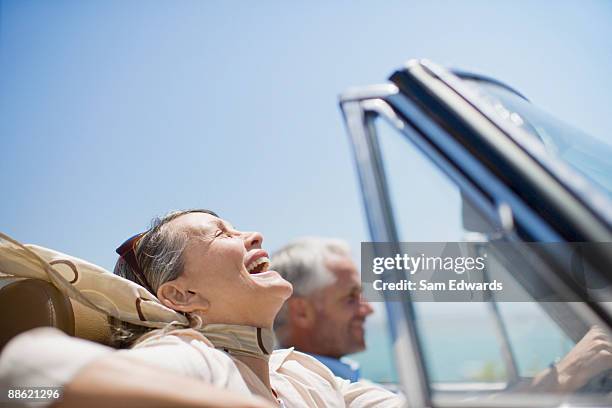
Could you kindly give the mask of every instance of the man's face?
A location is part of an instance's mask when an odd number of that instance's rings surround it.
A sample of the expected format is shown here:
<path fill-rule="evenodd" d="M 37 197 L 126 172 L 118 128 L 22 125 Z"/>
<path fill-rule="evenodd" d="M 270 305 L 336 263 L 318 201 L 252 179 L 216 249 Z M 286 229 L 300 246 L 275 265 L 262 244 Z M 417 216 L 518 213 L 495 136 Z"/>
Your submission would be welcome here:
<path fill-rule="evenodd" d="M 326 265 L 334 278 L 334 282 L 313 294 L 311 298 L 316 313 L 315 328 L 316 338 L 311 339 L 317 344 L 320 354 L 338 358 L 344 355 L 361 351 L 365 349 L 364 326 L 365 318 L 373 312 L 372 308 L 361 296 L 361 286 L 358 271 L 352 260 L 346 256 L 334 255 L 328 258 Z"/>

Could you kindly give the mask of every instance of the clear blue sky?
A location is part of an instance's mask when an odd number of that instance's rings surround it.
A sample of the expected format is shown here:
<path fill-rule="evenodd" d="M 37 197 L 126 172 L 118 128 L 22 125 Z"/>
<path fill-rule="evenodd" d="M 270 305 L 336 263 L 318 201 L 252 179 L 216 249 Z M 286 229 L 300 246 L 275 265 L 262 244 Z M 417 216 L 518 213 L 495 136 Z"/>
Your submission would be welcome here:
<path fill-rule="evenodd" d="M 349 146 L 337 104 L 337 95 L 350 86 L 384 82 L 389 74 L 409 58 L 425 57 L 439 63 L 487 74 L 514 86 L 537 104 L 583 130 L 612 143 L 612 2 L 606 1 L 343 1 L 339 2 L 159 1 L 15 1 L 1 1 L 0 34 L 0 214 L 0 230 L 20 240 L 54 248 L 112 269 L 116 258 L 114 248 L 129 236 L 144 229 L 152 217 L 172 209 L 196 207 L 212 208 L 239 228 L 263 231 L 270 251 L 299 235 L 329 235 L 347 238 L 355 250 L 368 237 Z"/>

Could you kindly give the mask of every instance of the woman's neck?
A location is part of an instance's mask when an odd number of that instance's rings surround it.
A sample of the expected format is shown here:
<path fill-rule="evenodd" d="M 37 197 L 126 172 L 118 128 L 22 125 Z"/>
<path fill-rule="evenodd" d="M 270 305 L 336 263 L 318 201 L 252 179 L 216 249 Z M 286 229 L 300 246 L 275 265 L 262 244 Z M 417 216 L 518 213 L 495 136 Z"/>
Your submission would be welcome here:
<path fill-rule="evenodd" d="M 271 387 L 268 361 L 260 358 L 253 357 L 242 355 L 235 355 L 234 358 L 240 361 L 246 365 L 261 381 L 265 386 L 269 392 L 268 396 L 262 396 L 270 399 L 276 403 L 277 400 Z"/>
<path fill-rule="evenodd" d="M 276 402 L 277 400 L 271 388 L 268 360 L 273 349 L 274 344 L 273 333 L 270 325 L 262 327 L 241 324 L 209 323 L 197 330 L 212 343 L 216 349 L 223 350 L 236 360 L 240 361 L 259 381 L 261 385 L 257 387 L 257 393 L 264 397 Z"/>

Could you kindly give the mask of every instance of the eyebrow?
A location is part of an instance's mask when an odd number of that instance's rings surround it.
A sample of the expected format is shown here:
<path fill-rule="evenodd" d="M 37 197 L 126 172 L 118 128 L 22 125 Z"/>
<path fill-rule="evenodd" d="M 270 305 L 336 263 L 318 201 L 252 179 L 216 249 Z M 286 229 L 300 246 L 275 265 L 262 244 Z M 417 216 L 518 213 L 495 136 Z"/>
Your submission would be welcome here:
<path fill-rule="evenodd" d="M 215 225 L 220 228 L 225 229 L 234 229 L 234 227 L 230 224 L 218 218 L 214 221 L 214 225 Z"/>

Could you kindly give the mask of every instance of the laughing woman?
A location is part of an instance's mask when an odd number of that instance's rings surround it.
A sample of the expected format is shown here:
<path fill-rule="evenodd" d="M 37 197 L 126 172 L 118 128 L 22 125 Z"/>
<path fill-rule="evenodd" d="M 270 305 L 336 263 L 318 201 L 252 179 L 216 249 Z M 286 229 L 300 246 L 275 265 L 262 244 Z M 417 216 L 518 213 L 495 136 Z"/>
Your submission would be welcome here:
<path fill-rule="evenodd" d="M 5 346 L 0 357 L 0 388 L 5 389 L 8 381 L 17 386 L 64 386 L 62 397 L 53 407 L 202 407 L 391 407 L 404 405 L 404 398 L 365 381 L 353 383 L 334 376 L 330 370 L 314 358 L 291 349 L 272 351 L 272 327 L 275 316 L 292 292 L 292 286 L 276 272 L 268 270 L 268 255 L 262 248 L 263 236 L 256 232 L 240 232 L 212 212 L 205 210 L 191 210 L 172 213 L 156 221 L 151 229 L 128 239 L 117 251 L 120 256 L 114 271 L 121 279 L 104 272 L 100 275 L 77 274 L 73 282 L 59 279 L 53 281 L 78 286 L 80 281 L 90 285 L 80 292 L 70 286 L 70 293 L 88 303 L 83 293 L 97 293 L 96 298 L 109 314 L 124 319 L 113 321 L 115 345 L 123 351 L 68 336 L 56 329 L 40 328 L 21 334 Z M 612 367 L 612 341 L 603 329 L 594 326 L 577 345 L 558 363 L 540 373 L 530 382 L 513 386 L 515 391 L 571 392 L 583 387 L 590 378 Z M 133 323 L 154 324 L 146 319 L 150 304 L 161 308 L 170 314 L 156 330 Z M 18 246 L 4 262 L 9 270 L 16 265 L 15 261 L 31 250 Z M 138 318 L 113 310 L 126 303 L 108 301 L 113 298 L 120 301 L 129 298 L 129 306 L 137 308 Z M 137 298 L 126 294 L 125 287 L 137 287 Z M 42 274 L 58 275 L 52 268 L 47 267 Z M 120 286 L 111 285 L 108 278 L 121 282 Z"/>
<path fill-rule="evenodd" d="M 289 349 L 272 352 L 273 340 L 272 327 L 275 316 L 292 291 L 292 286 L 277 273 L 268 269 L 268 254 L 262 249 L 263 237 L 260 233 L 239 231 L 209 210 L 191 210 L 172 213 L 156 221 L 151 229 L 128 240 L 117 251 L 120 256 L 114 272 L 145 287 L 166 306 L 185 315 L 191 323 L 191 328 L 168 327 L 162 330 L 154 330 L 116 321 L 114 339 L 116 346 L 130 349 L 115 353 L 148 366 L 162 367 L 173 373 L 192 378 L 237 396 L 259 396 L 273 406 L 302 407 L 342 407 L 399 406 L 404 403 L 402 398 L 379 387 L 366 383 L 351 383 L 334 376 L 326 367 L 310 356 Z"/>

